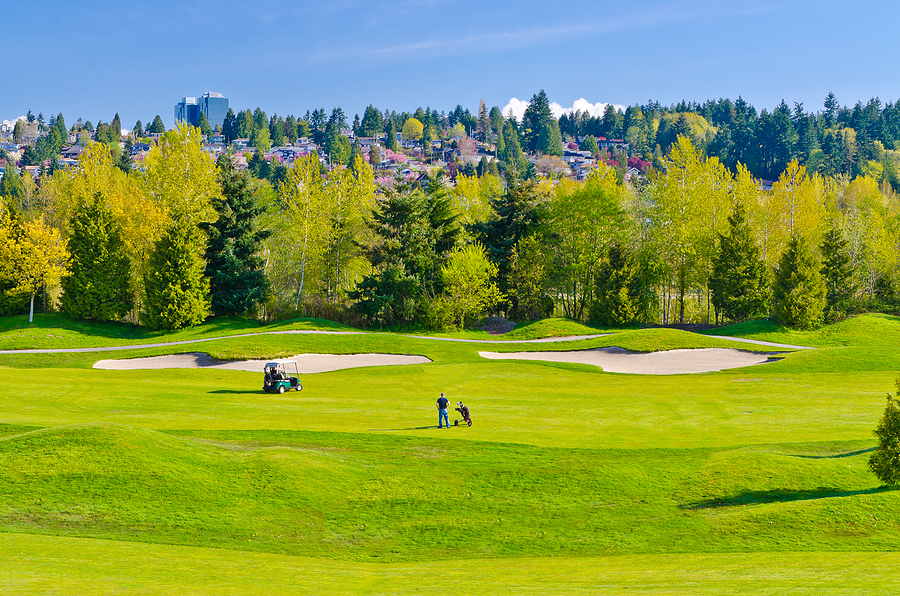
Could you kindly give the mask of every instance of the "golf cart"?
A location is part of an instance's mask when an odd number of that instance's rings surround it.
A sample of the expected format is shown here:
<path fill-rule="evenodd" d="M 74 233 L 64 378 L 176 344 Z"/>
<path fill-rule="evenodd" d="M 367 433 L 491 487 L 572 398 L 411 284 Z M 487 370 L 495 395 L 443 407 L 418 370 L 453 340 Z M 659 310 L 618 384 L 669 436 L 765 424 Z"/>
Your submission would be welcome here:
<path fill-rule="evenodd" d="M 263 388 L 265 392 L 282 394 L 287 390 L 293 389 L 297 391 L 302 390 L 302 386 L 299 381 L 299 370 L 296 362 L 292 361 L 285 362 L 270 362 L 265 364 L 264 371 L 264 383 Z M 286 366 L 292 367 L 292 371 L 286 370 Z"/>

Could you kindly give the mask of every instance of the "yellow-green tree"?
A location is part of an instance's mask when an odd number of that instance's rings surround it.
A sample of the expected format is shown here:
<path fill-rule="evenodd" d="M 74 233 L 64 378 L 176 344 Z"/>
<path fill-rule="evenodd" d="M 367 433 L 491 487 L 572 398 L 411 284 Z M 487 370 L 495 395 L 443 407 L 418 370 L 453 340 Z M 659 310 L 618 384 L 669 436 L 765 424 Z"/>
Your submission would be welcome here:
<path fill-rule="evenodd" d="M 325 206 L 329 218 L 326 245 L 324 280 L 324 290 L 327 301 L 333 303 L 343 299 L 346 291 L 352 289 L 357 274 L 367 273 L 366 267 L 359 263 L 360 253 L 358 246 L 365 243 L 365 236 L 370 236 L 369 230 L 364 221 L 364 217 L 371 212 L 374 205 L 376 187 L 372 169 L 358 153 L 349 168 L 337 167 L 330 173 L 325 190 Z"/>
<path fill-rule="evenodd" d="M 488 175 L 480 177 L 457 174 L 455 187 L 451 191 L 454 211 L 459 214 L 459 222 L 462 228 L 460 239 L 464 244 L 475 240 L 469 230 L 472 225 L 489 220 L 492 214 L 491 202 L 504 194 L 505 190 L 503 182 L 498 176 Z"/>
<path fill-rule="evenodd" d="M 161 236 L 156 238 L 144 271 L 145 320 L 156 329 L 176 329 L 200 323 L 209 313 L 209 281 L 204 277 L 206 238 L 198 227 L 199 223 L 214 220 L 215 214 L 211 200 L 222 192 L 217 181 L 215 164 L 202 149 L 202 139 L 199 130 L 189 125 L 182 125 L 163 136 L 158 145 L 151 150 L 145 161 L 142 177 L 142 186 L 149 201 L 165 211 L 167 223 Z"/>
<path fill-rule="evenodd" d="M 663 321 L 669 321 L 669 295 L 674 297 L 677 310 L 677 322 L 686 323 L 686 303 L 690 294 L 695 293 L 705 319 L 709 320 L 711 298 L 708 283 L 711 272 L 717 234 L 725 230 L 732 202 L 731 189 L 731 176 L 717 158 L 704 159 L 687 137 L 679 136 L 666 160 L 666 173 L 655 178 L 649 190 L 653 240 L 662 268 Z"/>
<path fill-rule="evenodd" d="M 424 124 L 417 119 L 412 117 L 407 119 L 402 128 L 401 133 L 401 138 L 405 140 L 419 140 L 422 136 L 424 129 Z"/>
<path fill-rule="evenodd" d="M 268 224 L 274 233 L 267 243 L 271 250 L 270 276 L 276 289 L 292 288 L 296 296 L 294 308 L 299 308 L 301 298 L 309 291 L 309 280 L 315 281 L 321 275 L 329 231 L 329 220 L 326 202 L 325 180 L 321 176 L 318 156 L 310 155 L 296 160 L 288 170 L 286 178 L 278 187 L 278 199 L 281 209 L 273 212 L 274 220 Z"/>
<path fill-rule="evenodd" d="M 29 323 L 33 321 L 34 299 L 37 293 L 56 286 L 67 272 L 68 253 L 65 240 L 59 232 L 45 223 L 42 215 L 25 223 L 13 233 L 14 228 L 7 226 L 3 239 L 6 245 L 2 250 L 4 259 L 9 259 L 12 276 L 16 283 L 16 290 L 27 292 L 30 296 Z"/>
<path fill-rule="evenodd" d="M 617 175 L 614 169 L 601 164 L 583 184 L 570 188 L 566 185 L 560 185 L 549 206 L 550 220 L 547 247 L 551 249 L 557 303 L 567 317 L 582 320 L 587 316 L 594 293 L 596 270 L 609 245 L 617 239 L 624 240 L 629 232 L 625 208 L 626 200 L 626 189 L 619 184 Z"/>
<path fill-rule="evenodd" d="M 450 253 L 447 263 L 441 268 L 444 292 L 430 304 L 429 318 L 433 326 L 442 329 L 462 329 L 470 326 L 488 310 L 504 299 L 495 282 L 498 269 L 487 257 L 483 246 L 477 243 L 472 245 L 459 246 Z"/>
<path fill-rule="evenodd" d="M 215 164 L 202 147 L 202 137 L 198 129 L 188 124 L 181 124 L 175 129 L 166 133 L 145 157 L 142 179 L 144 193 L 150 201 L 166 212 L 168 221 L 176 221 L 181 225 L 196 225 L 202 221 L 213 221 L 215 214 L 211 200 L 220 194 Z"/>
<path fill-rule="evenodd" d="M 79 157 L 78 167 L 57 170 L 50 179 L 42 182 L 41 191 L 46 219 L 50 224 L 65 230 L 70 230 L 73 215 L 81 205 L 89 204 L 98 193 L 102 195 L 120 231 L 125 250 L 132 265 L 130 279 L 121 280 L 122 285 L 134 288 L 136 298 L 142 294 L 142 276 L 154 243 L 162 234 L 167 222 L 168 210 L 163 204 L 147 200 L 140 173 L 127 174 L 116 166 L 114 157 L 106 143 L 89 143 Z"/>

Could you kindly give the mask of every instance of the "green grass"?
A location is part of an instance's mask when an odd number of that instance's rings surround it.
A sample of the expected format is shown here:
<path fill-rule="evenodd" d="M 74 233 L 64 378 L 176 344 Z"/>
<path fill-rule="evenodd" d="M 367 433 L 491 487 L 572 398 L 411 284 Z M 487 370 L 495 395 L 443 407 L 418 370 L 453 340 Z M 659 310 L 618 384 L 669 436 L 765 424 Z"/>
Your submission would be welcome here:
<path fill-rule="evenodd" d="M 900 543 L 900 492 L 882 490 L 864 466 L 871 442 L 757 446 L 734 449 L 688 449 L 590 450 L 348 434 L 266 431 L 159 432 L 120 426 L 76 426 L 29 432 L 0 440 L 0 526 L 3 530 L 227 548 L 351 560 L 408 561 L 502 557 L 801 550 L 888 550 Z M 448 523 L 444 515 L 464 517 L 465 523 Z"/>
<path fill-rule="evenodd" d="M 189 341 L 241 334 L 293 330 L 359 331 L 324 319 L 305 318 L 264 325 L 250 319 L 234 318 L 215 319 L 197 326 L 175 332 L 154 332 L 142 327 L 124 323 L 85 321 L 58 314 L 36 314 L 33 323 L 29 324 L 26 316 L 0 317 L 0 350 L 102 347 L 147 343 L 157 343 L 175 341 Z"/>
<path fill-rule="evenodd" d="M 130 594 L 259 595 L 398 595 L 413 594 L 503 596 L 511 594 L 554 594 L 563 596 L 639 594 L 670 595 L 697 594 L 729 596 L 752 594 L 762 596 L 839 594 L 843 596 L 865 596 L 895 592 L 899 553 L 779 553 L 628 555 L 582 558 L 556 557 L 430 561 L 394 564 L 336 561 L 326 559 L 213 548 L 174 546 L 21 534 L 0 534 L 0 592 L 21 595 L 46 594 L 87 594 L 94 596 Z"/>
<path fill-rule="evenodd" d="M 566 350 L 615 345 L 638 351 L 710 347 L 753 348 L 720 338 L 665 329 L 620 330 L 613 336 L 571 343 L 471 344 L 408 338 L 397 334 L 256 336 L 210 341 L 205 344 L 98 354 L 3 355 L 0 363 L 0 593 L 260 593 L 373 593 L 579 593 L 840 594 L 884 593 L 896 575 L 900 542 L 900 491 L 884 490 L 866 468 L 873 431 L 900 366 L 895 317 L 864 316 L 800 336 L 758 323 L 720 332 L 820 349 L 785 353 L 779 362 L 715 373 L 655 377 L 605 373 L 589 366 L 481 359 L 478 350 Z M 431 364 L 346 370 L 303 376 L 304 392 L 275 396 L 260 392 L 261 374 L 214 370 L 103 371 L 88 368 L 98 358 L 203 350 L 221 358 L 270 357 L 306 352 L 423 354 Z M 471 406 L 475 426 L 436 430 L 434 401 L 441 390 Z M 83 332 L 67 327 L 73 344 L 131 341 L 100 326 Z M 545 337 L 588 334 L 563 321 L 548 320 L 521 332 Z M 248 323 L 235 321 L 190 332 L 204 338 L 243 333 Z M 0 337 L 21 331 L 2 319 Z M 71 325 L 51 316 L 41 328 Z M 300 321 L 286 324 L 328 327 L 324 322 Z"/>
<path fill-rule="evenodd" d="M 812 331 L 801 331 L 790 329 L 770 320 L 756 320 L 720 328 L 706 332 L 710 335 L 726 335 L 780 343 L 818 347 L 835 347 L 854 346 L 877 347 L 888 345 L 898 345 L 900 341 L 900 317 L 884 314 L 866 314 L 852 317 L 840 322 Z"/>
<path fill-rule="evenodd" d="M 518 340 L 541 339 L 539 338 L 589 335 L 619 331 L 621 329 L 613 329 L 589 325 L 562 318 L 549 318 L 516 326 L 512 331 L 499 337 L 503 339 Z"/>

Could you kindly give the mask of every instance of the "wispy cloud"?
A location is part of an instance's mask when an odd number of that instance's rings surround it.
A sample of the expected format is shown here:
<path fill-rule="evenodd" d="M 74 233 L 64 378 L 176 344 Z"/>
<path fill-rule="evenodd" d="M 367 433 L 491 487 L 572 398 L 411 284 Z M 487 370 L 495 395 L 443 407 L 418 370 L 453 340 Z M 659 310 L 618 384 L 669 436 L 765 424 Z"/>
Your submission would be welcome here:
<path fill-rule="evenodd" d="M 524 26 L 497 32 L 478 32 L 461 35 L 434 36 L 428 39 L 393 44 L 380 47 L 346 47 L 321 51 L 306 57 L 313 62 L 329 62 L 353 57 L 376 61 L 399 58 L 422 59 L 437 56 L 454 56 L 477 53 L 482 54 L 518 50 L 561 42 L 569 42 L 600 35 L 636 30 L 679 22 L 695 22 L 722 19 L 730 19 L 768 13 L 779 9 L 776 4 L 764 2 L 751 6 L 737 7 L 716 1 L 704 3 L 680 1 L 646 6 L 639 12 L 623 15 L 611 15 L 603 18 L 579 22 L 569 18 L 564 24 Z M 429 3 L 429 0 L 408 0 Z"/>

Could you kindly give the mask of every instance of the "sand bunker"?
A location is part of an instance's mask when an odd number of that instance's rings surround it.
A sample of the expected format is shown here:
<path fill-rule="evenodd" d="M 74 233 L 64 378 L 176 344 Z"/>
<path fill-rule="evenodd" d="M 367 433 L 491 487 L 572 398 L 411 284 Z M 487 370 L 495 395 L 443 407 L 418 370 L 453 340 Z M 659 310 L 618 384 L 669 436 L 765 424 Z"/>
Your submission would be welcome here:
<path fill-rule="evenodd" d="M 685 349 L 645 353 L 633 352 L 615 347 L 575 351 L 551 352 L 520 352 L 512 353 L 478 352 L 482 357 L 490 359 L 504 359 L 535 360 L 586 364 L 598 366 L 607 372 L 656 375 L 684 374 L 709 372 L 760 364 L 766 362 L 771 354 L 732 349 L 711 348 L 707 349 Z"/>
<path fill-rule="evenodd" d="M 143 358 L 112 360 L 102 360 L 95 363 L 93 368 L 111 370 L 163 369 L 176 368 L 210 368 L 256 372 L 262 372 L 265 363 L 272 360 L 257 360 L 226 362 L 218 361 L 205 354 L 198 353 L 191 353 Z M 380 354 L 363 354 L 341 355 L 319 354 L 302 354 L 286 359 L 277 359 L 281 361 L 293 360 L 297 363 L 300 373 L 318 373 L 358 367 L 400 365 L 428 363 L 432 361 L 423 356 Z"/>

